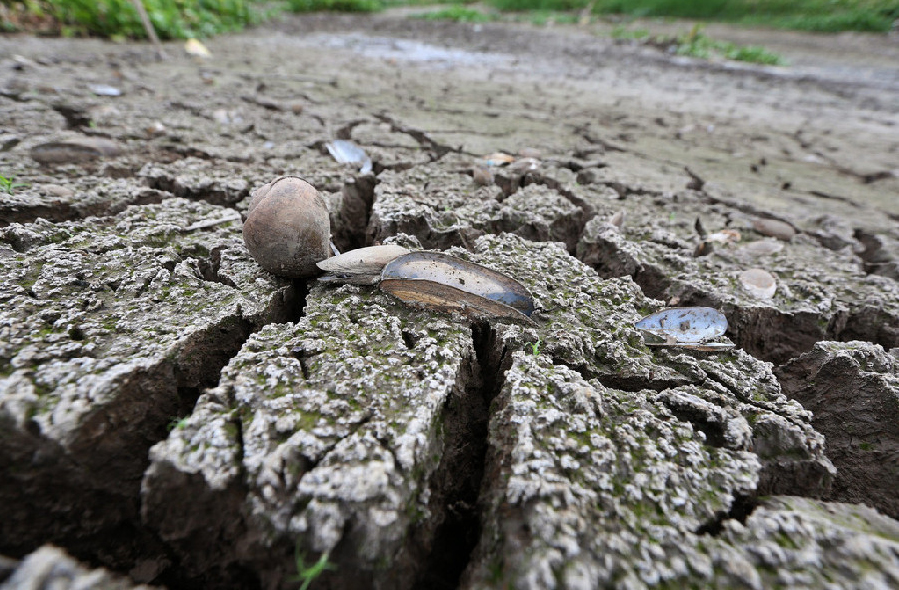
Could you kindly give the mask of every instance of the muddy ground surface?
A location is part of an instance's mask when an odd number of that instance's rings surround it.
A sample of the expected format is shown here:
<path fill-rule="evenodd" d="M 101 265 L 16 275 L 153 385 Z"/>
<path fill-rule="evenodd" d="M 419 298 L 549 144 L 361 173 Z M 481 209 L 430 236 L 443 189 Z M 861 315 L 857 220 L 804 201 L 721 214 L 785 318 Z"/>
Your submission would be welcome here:
<path fill-rule="evenodd" d="M 0 38 L 0 174 L 25 185 L 0 195 L 1 306 L 0 337 L 0 501 L 11 510 L 0 525 L 0 573 L 44 544 L 60 545 L 88 567 L 107 567 L 135 582 L 182 587 L 293 587 L 295 549 L 313 558 L 327 552 L 338 567 L 318 581 L 331 588 L 637 587 L 662 583 L 753 587 L 899 583 L 899 516 L 894 495 L 899 476 L 899 42 L 879 35 L 823 36 L 709 26 L 710 36 L 778 50 L 792 65 L 772 67 L 674 57 L 659 48 L 608 38 L 611 25 L 566 26 L 430 23 L 397 12 L 376 16 L 296 16 L 245 33 L 208 40 L 209 57 L 188 56 L 174 43 L 160 62 L 149 45 L 9 36 Z M 311 281 L 278 279 L 257 267 L 244 248 L 239 228 L 252 189 L 286 173 L 307 178 L 329 202 L 333 239 L 341 250 L 384 242 L 454 252 L 517 277 L 535 295 L 535 323 L 475 322 L 409 308 L 370 287 L 328 288 Z M 711 305 L 726 313 L 737 352 L 710 353 L 648 348 L 633 321 L 665 305 Z M 372 174 L 333 161 L 325 145 L 334 139 L 353 139 L 373 160 Z M 484 157 L 499 151 L 518 160 L 484 168 Z M 51 568 L 34 565 L 14 575 L 48 578 Z M 665 33 L 675 25 L 648 23 Z"/>

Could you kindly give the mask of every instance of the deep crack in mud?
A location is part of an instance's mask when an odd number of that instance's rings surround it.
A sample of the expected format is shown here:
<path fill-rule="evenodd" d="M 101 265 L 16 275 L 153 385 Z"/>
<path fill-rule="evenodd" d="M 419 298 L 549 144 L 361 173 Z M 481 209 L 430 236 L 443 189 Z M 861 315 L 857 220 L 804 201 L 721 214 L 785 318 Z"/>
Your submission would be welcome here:
<path fill-rule="evenodd" d="M 493 329 L 486 321 L 471 325 L 474 358 L 470 358 L 464 369 L 467 375 L 464 389 L 448 399 L 445 420 L 445 447 L 440 463 L 431 480 L 433 514 L 438 522 L 427 554 L 422 561 L 421 572 L 413 587 L 420 590 L 457 588 L 460 578 L 468 565 L 473 550 L 481 535 L 481 507 L 479 500 L 488 448 L 487 437 L 493 399 L 502 387 L 505 373 L 511 363 Z"/>

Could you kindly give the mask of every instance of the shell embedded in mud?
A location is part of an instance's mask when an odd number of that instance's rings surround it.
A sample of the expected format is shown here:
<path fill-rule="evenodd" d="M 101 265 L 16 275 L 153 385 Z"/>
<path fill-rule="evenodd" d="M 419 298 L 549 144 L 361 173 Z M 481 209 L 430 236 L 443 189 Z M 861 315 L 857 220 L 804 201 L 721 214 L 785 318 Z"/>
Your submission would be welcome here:
<path fill-rule="evenodd" d="M 753 268 L 741 272 L 739 275 L 740 282 L 744 289 L 753 296 L 762 299 L 769 299 L 773 297 L 777 288 L 777 283 L 775 277 L 770 273 L 762 269 L 757 268 Z"/>
<path fill-rule="evenodd" d="M 316 263 L 319 269 L 331 274 L 319 278 L 319 280 L 327 282 L 358 284 L 376 284 L 380 279 L 381 272 L 386 264 L 398 257 L 411 253 L 408 249 L 395 245 L 379 245 L 352 250 Z"/>
<path fill-rule="evenodd" d="M 380 289 L 406 302 L 446 312 L 459 312 L 474 318 L 487 318 L 500 317 L 510 319 L 525 320 L 534 312 L 534 304 L 530 293 L 518 282 L 507 276 L 483 266 L 444 254 L 429 252 L 414 252 L 395 259 L 386 265 L 381 274 Z"/>
<path fill-rule="evenodd" d="M 313 276 L 319 272 L 316 263 L 329 257 L 330 222 L 327 205 L 316 189 L 301 178 L 289 176 L 284 176 L 256 189 L 250 202 L 247 219 L 243 227 L 243 237 L 250 254 L 266 270 L 277 275 L 293 278 L 303 278 Z"/>
<path fill-rule="evenodd" d="M 710 345 L 709 341 L 722 335 L 726 332 L 728 325 L 727 318 L 720 312 L 710 307 L 689 307 L 667 309 L 650 315 L 643 318 L 635 324 L 636 328 L 665 339 L 665 344 L 684 345 Z M 711 346 L 715 348 L 723 348 L 733 346 L 729 344 L 725 345 Z"/>

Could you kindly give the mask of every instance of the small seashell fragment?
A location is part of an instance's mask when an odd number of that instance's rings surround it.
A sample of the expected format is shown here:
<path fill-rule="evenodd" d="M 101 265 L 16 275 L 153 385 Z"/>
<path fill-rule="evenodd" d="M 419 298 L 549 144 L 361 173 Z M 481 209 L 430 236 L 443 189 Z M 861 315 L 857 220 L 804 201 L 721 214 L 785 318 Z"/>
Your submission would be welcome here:
<path fill-rule="evenodd" d="M 316 263 L 318 268 L 330 274 L 319 278 L 320 281 L 340 283 L 359 284 L 375 284 L 380 280 L 380 276 L 384 266 L 396 258 L 411 253 L 408 249 L 395 245 L 381 245 L 352 250 Z"/>
<path fill-rule="evenodd" d="M 487 155 L 483 158 L 485 162 L 488 166 L 500 166 L 512 163 L 515 159 L 514 156 L 500 152 Z"/>
<path fill-rule="evenodd" d="M 100 84 L 96 85 L 91 85 L 90 89 L 94 94 L 98 96 L 117 97 L 121 95 L 122 91 L 115 87 L 107 85 Z"/>
<path fill-rule="evenodd" d="M 534 158 L 520 158 L 509 165 L 509 170 L 519 174 L 524 174 L 528 172 L 537 170 L 540 166 L 540 161 Z"/>
<path fill-rule="evenodd" d="M 626 210 L 619 210 L 610 217 L 609 222 L 610 225 L 620 230 L 624 225 L 626 218 Z"/>
<path fill-rule="evenodd" d="M 151 137 L 160 135 L 166 132 L 166 128 L 165 125 L 158 121 L 156 121 L 149 125 L 145 128 L 146 134 Z"/>
<path fill-rule="evenodd" d="M 741 235 L 739 231 L 727 228 L 708 235 L 705 239 L 705 241 L 709 242 L 728 243 L 740 241 Z"/>
<path fill-rule="evenodd" d="M 199 41 L 197 39 L 191 38 L 186 41 L 184 45 L 184 50 L 188 55 L 205 58 L 211 55 L 210 51 Z"/>
<path fill-rule="evenodd" d="M 795 229 L 789 224 L 778 220 L 770 219 L 757 219 L 753 221 L 753 228 L 758 232 L 764 235 L 777 238 L 782 241 L 789 242 L 796 233 Z"/>
<path fill-rule="evenodd" d="M 366 175 L 372 171 L 372 161 L 363 149 L 350 140 L 335 140 L 325 145 L 333 158 L 339 163 L 360 164 L 359 172 Z"/>
<path fill-rule="evenodd" d="M 777 285 L 775 277 L 765 270 L 757 268 L 753 268 L 740 272 L 739 277 L 740 281 L 744 289 L 752 296 L 761 299 L 769 299 L 773 297 L 776 291 Z"/>

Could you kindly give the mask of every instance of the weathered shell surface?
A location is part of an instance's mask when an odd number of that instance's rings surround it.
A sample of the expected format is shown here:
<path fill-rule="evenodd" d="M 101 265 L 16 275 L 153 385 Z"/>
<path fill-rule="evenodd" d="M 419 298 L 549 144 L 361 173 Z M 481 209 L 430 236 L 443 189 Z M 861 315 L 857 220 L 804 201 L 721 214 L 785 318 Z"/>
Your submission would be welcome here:
<path fill-rule="evenodd" d="M 408 249 L 395 245 L 381 245 L 352 250 L 316 263 L 318 268 L 331 274 L 318 279 L 323 281 L 330 282 L 360 284 L 376 284 L 380 278 L 380 274 L 385 265 L 396 258 L 411 253 Z"/>
<path fill-rule="evenodd" d="M 739 277 L 740 281 L 744 289 L 753 296 L 762 299 L 769 299 L 773 297 L 777 288 L 777 283 L 775 277 L 770 273 L 762 269 L 757 268 L 753 268 L 740 272 Z"/>
<path fill-rule="evenodd" d="M 301 178 L 285 175 L 255 190 L 248 209 L 248 216 L 243 228 L 244 240 L 251 255 L 266 270 L 277 275 L 294 278 L 306 278 L 319 273 L 316 263 L 329 257 L 330 220 L 326 202 L 313 187 Z"/>
<path fill-rule="evenodd" d="M 457 311 L 476 317 L 505 317 L 522 319 L 522 316 L 530 316 L 534 310 L 533 300 L 529 292 L 518 282 L 507 276 L 477 264 L 443 254 L 428 252 L 414 252 L 395 259 L 386 265 L 381 274 L 381 290 L 391 294 L 406 302 L 419 304 L 444 311 Z"/>
<path fill-rule="evenodd" d="M 699 344 L 720 336 L 726 332 L 728 325 L 726 317 L 717 310 L 707 307 L 689 307 L 668 309 L 647 316 L 636 323 L 635 327 L 680 344 Z"/>

